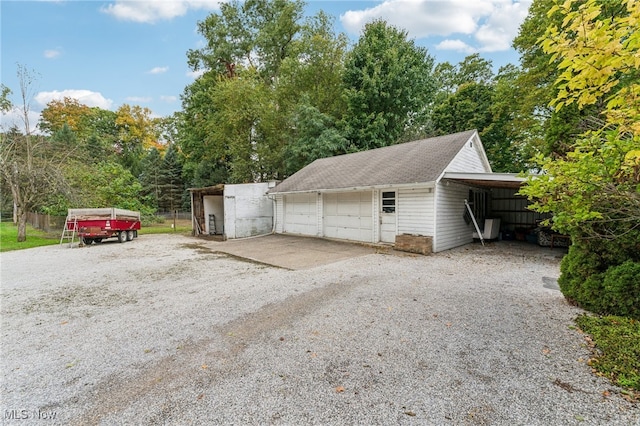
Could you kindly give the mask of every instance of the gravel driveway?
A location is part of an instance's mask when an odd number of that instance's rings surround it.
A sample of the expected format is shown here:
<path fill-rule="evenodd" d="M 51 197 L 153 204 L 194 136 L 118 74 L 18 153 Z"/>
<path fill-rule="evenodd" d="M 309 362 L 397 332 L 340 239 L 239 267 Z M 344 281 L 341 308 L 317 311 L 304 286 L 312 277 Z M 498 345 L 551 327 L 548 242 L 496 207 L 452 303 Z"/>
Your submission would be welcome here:
<path fill-rule="evenodd" d="M 372 253 L 305 270 L 288 270 L 245 261 L 219 253 L 219 243 L 179 236 L 143 236 L 129 243 L 108 242 L 84 248 L 47 247 L 1 254 L 2 370 L 2 417 L 5 424 L 123 425 L 276 424 L 345 424 L 640 425 L 640 407 L 627 402 L 616 387 L 591 373 L 583 337 L 571 325 L 581 311 L 567 304 L 554 283 L 559 273 L 557 257 L 510 254 L 496 247 L 469 246 L 427 257 Z"/>

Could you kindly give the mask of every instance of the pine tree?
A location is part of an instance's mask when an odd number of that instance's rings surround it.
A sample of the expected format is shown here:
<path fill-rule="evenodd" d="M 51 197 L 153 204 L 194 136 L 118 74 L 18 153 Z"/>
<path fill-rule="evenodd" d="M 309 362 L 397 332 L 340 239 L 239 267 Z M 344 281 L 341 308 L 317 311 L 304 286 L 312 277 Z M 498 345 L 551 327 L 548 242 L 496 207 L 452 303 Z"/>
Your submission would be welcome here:
<path fill-rule="evenodd" d="M 173 211 L 181 208 L 184 190 L 184 183 L 182 177 L 182 165 L 179 160 L 177 152 L 172 144 L 170 145 L 166 152 L 160 168 L 159 179 L 159 185 L 160 193 L 158 199 L 158 206 L 161 211 Z"/>

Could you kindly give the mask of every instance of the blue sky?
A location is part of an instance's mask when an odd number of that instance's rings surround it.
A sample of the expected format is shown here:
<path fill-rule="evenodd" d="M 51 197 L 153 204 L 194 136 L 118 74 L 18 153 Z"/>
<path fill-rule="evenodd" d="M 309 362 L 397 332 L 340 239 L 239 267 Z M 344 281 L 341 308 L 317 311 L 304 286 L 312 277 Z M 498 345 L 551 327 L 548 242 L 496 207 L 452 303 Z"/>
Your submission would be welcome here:
<path fill-rule="evenodd" d="M 2 0 L 0 4 L 1 28 L 1 83 L 13 90 L 12 101 L 19 105 L 19 87 L 16 75 L 17 63 L 35 72 L 37 76 L 31 108 L 33 116 L 31 122 L 36 123 L 40 112 L 49 101 L 69 96 L 87 105 L 115 110 L 123 104 L 138 105 L 149 108 L 155 116 L 165 116 L 181 109 L 180 94 L 196 78 L 187 66 L 186 56 L 187 50 L 201 48 L 203 40 L 196 30 L 197 23 L 218 10 L 218 2 L 211 0 L 81 1 L 70 0 L 26 1 Z M 510 44 L 527 12 L 532 0 L 395 0 L 373 1 L 307 1 L 307 14 L 312 15 L 321 9 L 335 17 L 337 30 L 345 32 L 354 43 L 366 22 L 382 18 L 394 26 L 405 29 L 418 45 L 425 46 L 437 62 L 448 61 L 455 64 L 471 53 L 477 52 L 493 62 L 495 68 L 510 62 L 517 63 L 519 57 Z M 1 118 L 3 127 L 16 121 L 15 115 L 11 113 Z"/>

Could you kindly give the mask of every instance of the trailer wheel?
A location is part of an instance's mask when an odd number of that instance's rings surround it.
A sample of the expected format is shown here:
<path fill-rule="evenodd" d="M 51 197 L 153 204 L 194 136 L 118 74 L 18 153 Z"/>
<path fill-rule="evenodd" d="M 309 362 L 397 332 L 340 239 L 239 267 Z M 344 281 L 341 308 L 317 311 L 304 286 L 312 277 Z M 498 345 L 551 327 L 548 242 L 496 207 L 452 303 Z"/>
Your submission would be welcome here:
<path fill-rule="evenodd" d="M 127 241 L 132 241 L 134 238 L 134 231 L 130 230 L 128 231 L 127 232 L 126 237 Z"/>
<path fill-rule="evenodd" d="M 102 238 L 96 238 L 95 237 L 94 242 L 97 244 L 102 242 Z"/>
<path fill-rule="evenodd" d="M 120 243 L 124 243 L 126 240 L 127 242 L 127 231 L 119 231 L 118 234 L 118 242 Z"/>
<path fill-rule="evenodd" d="M 82 239 L 84 244 L 88 246 L 92 244 L 94 240 L 92 238 L 84 237 Z"/>

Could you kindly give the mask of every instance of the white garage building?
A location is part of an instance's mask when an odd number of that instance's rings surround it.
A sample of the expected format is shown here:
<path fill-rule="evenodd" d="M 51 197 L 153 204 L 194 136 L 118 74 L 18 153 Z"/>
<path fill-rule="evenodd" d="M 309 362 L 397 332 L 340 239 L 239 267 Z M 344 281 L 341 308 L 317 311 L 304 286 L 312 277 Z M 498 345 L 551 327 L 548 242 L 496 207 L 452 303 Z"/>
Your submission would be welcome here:
<path fill-rule="evenodd" d="M 406 235 L 430 237 L 433 253 L 472 242 L 474 226 L 466 212 L 465 200 L 469 201 L 476 220 L 482 225 L 490 213 L 490 193 L 492 189 L 504 189 L 512 198 L 524 179 L 511 174 L 493 174 L 477 131 L 472 130 L 464 132 L 405 143 L 367 151 L 320 159 L 315 161 L 269 190 L 269 195 L 275 199 L 275 232 L 332 238 L 373 243 L 395 243 L 399 235 Z M 525 222 L 535 222 L 531 216 Z"/>

